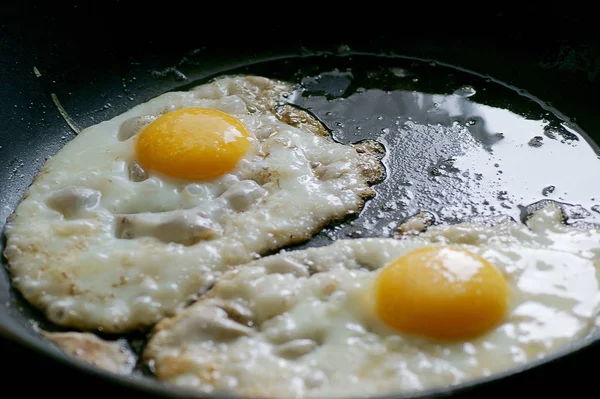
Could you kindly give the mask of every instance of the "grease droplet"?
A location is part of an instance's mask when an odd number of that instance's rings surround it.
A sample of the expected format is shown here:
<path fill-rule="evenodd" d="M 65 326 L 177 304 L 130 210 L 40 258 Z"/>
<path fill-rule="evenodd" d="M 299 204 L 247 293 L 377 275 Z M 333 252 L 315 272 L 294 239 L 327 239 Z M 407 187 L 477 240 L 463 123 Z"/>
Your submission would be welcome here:
<path fill-rule="evenodd" d="M 545 196 L 547 196 L 555 191 L 555 186 L 554 186 L 551 185 L 546 187 L 542 190 L 542 194 Z"/>
<path fill-rule="evenodd" d="M 543 137 L 541 136 L 534 136 L 528 143 L 528 144 L 530 147 L 537 148 L 541 147 L 543 144 Z"/>

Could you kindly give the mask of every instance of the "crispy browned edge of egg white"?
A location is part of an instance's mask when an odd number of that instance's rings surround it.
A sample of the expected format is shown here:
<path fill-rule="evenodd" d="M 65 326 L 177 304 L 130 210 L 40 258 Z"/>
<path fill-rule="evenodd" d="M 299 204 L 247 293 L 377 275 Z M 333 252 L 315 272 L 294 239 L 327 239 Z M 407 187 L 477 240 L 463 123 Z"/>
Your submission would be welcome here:
<path fill-rule="evenodd" d="M 381 161 L 385 155 L 385 149 L 382 144 L 374 140 L 364 140 L 351 145 L 359 155 L 358 169 L 366 185 L 372 185 L 381 182 L 385 177 L 385 167 Z M 306 111 L 287 104 L 279 107 L 273 112 L 280 121 L 287 124 L 310 132 L 318 136 L 329 137 L 332 141 L 329 130 L 316 118 Z M 372 189 L 361 195 L 362 199 L 367 199 L 373 196 L 375 193 Z"/>
<path fill-rule="evenodd" d="M 116 341 L 109 341 L 102 339 L 91 333 L 69 332 L 54 332 L 40 331 L 41 335 L 53 342 L 59 348 L 67 354 L 104 370 L 114 373 L 124 375 L 130 375 L 136 363 L 136 359 L 133 353 L 124 342 Z"/>

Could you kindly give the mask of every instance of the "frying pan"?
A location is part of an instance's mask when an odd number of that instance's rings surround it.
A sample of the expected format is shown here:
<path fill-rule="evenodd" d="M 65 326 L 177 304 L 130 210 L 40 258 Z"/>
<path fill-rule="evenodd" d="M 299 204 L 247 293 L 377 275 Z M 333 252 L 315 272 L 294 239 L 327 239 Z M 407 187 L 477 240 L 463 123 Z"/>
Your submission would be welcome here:
<path fill-rule="evenodd" d="M 580 133 L 586 131 L 591 142 L 600 140 L 600 47 L 597 37 L 587 34 L 585 17 L 571 10 L 501 10 L 403 9 L 404 14 L 419 18 L 391 18 L 367 11 L 345 16 L 338 12 L 305 13 L 298 4 L 295 14 L 279 10 L 279 20 L 245 11 L 219 18 L 223 10 L 202 9 L 196 14 L 181 5 L 171 16 L 164 9 L 127 7 L 120 2 L 105 2 L 100 5 L 72 4 L 64 7 L 5 2 L 0 17 L 0 81 L 3 93 L 0 102 L 0 228 L 47 157 L 55 153 L 82 128 L 110 118 L 161 93 L 232 71 L 258 71 L 275 76 L 281 74 L 282 58 L 307 70 L 344 65 L 352 55 L 362 66 L 388 62 L 420 68 L 454 66 L 480 74 L 478 84 L 504 82 L 503 90 L 522 89 L 531 94 L 525 108 L 548 111 Z M 10 288 L 7 274 L 0 269 L 0 331 L 4 364 L 14 364 L 13 373 L 3 377 L 8 381 L 26 373 L 49 381 L 55 373 L 86 386 L 90 392 L 145 397 L 189 398 L 188 393 L 163 386 L 143 377 L 117 377 L 70 358 L 38 336 L 34 324 L 49 328 L 40 314 L 30 307 Z M 582 366 L 599 355 L 598 336 L 592 336 L 545 360 L 461 386 L 420 393 L 422 397 L 480 397 L 484 395 L 519 392 L 526 387 L 553 394 L 565 380 L 571 387 L 590 388 L 590 368 Z M 47 387 L 70 398 L 69 393 L 56 381 Z M 305 245 L 321 245 L 329 240 L 323 233 Z M 574 159 L 562 159 L 558 153 L 555 162 L 570 168 Z M 600 181 L 582 180 L 581 184 L 593 191 Z M 507 103 L 495 105 L 507 109 L 515 104 Z M 134 346 L 139 336 L 131 336 Z M 340 139 L 351 139 L 340 132 Z"/>

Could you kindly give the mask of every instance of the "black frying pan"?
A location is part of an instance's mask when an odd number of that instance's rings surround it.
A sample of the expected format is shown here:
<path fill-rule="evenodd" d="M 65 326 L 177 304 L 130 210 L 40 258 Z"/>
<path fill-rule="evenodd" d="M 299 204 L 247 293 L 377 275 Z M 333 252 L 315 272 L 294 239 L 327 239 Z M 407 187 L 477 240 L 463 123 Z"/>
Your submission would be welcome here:
<path fill-rule="evenodd" d="M 490 125 L 483 108 L 459 102 L 466 109 L 457 116 L 449 112 L 427 113 L 418 103 L 436 103 L 435 93 L 448 94 L 463 85 L 470 84 L 479 90 L 474 100 L 490 108 L 507 110 L 504 121 L 511 124 L 520 117 L 549 120 L 560 139 L 579 141 L 587 155 L 566 148 L 548 163 L 561 165 L 566 174 L 550 179 L 524 183 L 515 172 L 483 182 L 478 190 L 464 187 L 471 180 L 452 177 L 459 137 L 438 136 L 424 142 L 396 141 L 388 153 L 406 155 L 389 164 L 402 170 L 388 169 L 388 179 L 378 187 L 378 195 L 359 218 L 331 227 L 300 247 L 323 245 L 335 238 L 379 235 L 383 224 L 406 217 L 420 209 L 428 209 L 441 221 L 450 222 L 476 216 L 492 217 L 505 214 L 518 219 L 527 211 L 520 206 L 547 197 L 564 202 L 582 203 L 584 209 L 566 206 L 576 222 L 598 223 L 600 215 L 589 210 L 596 204 L 589 194 L 595 191 L 600 198 L 600 170 L 578 170 L 579 157 L 588 157 L 600 135 L 600 46 L 595 37 L 587 35 L 584 18 L 568 10 L 553 12 L 432 10 L 416 15 L 426 19 L 412 22 L 407 17 L 371 24 L 367 15 L 354 15 L 351 20 L 361 17 L 356 29 L 340 24 L 336 13 L 321 16 L 333 26 L 310 23 L 315 14 L 302 14 L 302 22 L 280 9 L 287 23 L 271 24 L 267 16 L 229 15 L 223 20 L 204 10 L 194 18 L 183 18 L 179 8 L 179 18 L 171 21 L 160 8 L 142 12 L 108 2 L 99 7 L 3 5 L 0 24 L 0 106 L 0 222 L 2 226 L 47 156 L 56 153 L 79 129 L 110 118 L 161 93 L 204 81 L 223 72 L 257 73 L 287 79 L 300 79 L 294 72 L 307 76 L 327 76 L 319 81 L 305 80 L 304 93 L 297 105 L 308 108 L 328 126 L 335 138 L 345 143 L 378 137 L 394 115 L 384 107 L 363 115 L 366 105 L 382 102 L 374 88 L 384 88 L 393 93 L 402 115 L 420 123 L 468 123 L 473 137 L 488 150 L 502 137 L 501 125 Z M 32 324 L 53 329 L 11 289 L 7 274 L 0 270 L 0 353 L 5 364 L 15 365 L 6 380 L 27 374 L 42 378 L 54 378 L 53 393 L 69 396 L 62 380 L 79 381 L 91 392 L 124 395 L 187 397 L 183 392 L 157 384 L 145 377 L 123 378 L 111 375 L 67 357 L 37 334 Z M 540 363 L 455 388 L 423 393 L 432 396 L 457 395 L 479 397 L 491 394 L 520 392 L 525 383 L 541 392 L 554 393 L 564 380 L 572 386 L 584 387 L 591 368 L 581 366 L 598 355 L 598 337 L 592 337 Z M 330 117 L 332 99 L 349 97 L 362 89 L 377 98 L 359 96 L 358 106 L 345 105 L 342 112 Z M 409 198 L 397 209 L 391 210 L 369 230 L 360 224 L 400 196 Z M 522 163 L 523 170 L 543 168 L 533 162 L 543 149 L 533 144 L 518 156 L 532 159 L 531 163 Z M 545 28 L 542 35 L 527 34 L 524 28 L 538 21 Z M 560 186 L 578 178 L 582 184 L 562 195 Z M 409 70 L 409 77 L 389 76 L 385 71 Z M 134 345 L 140 345 L 144 334 L 128 336 Z M 517 168 L 509 156 L 499 168 Z M 422 92 L 418 101 L 405 93 L 411 90 Z M 475 74 L 445 67 L 446 63 L 475 72 Z M 345 67 L 356 72 L 348 83 Z M 412 144 L 423 147 L 423 151 L 408 152 Z M 490 162 L 494 163 L 499 156 L 491 151 Z M 211 19 L 221 23 L 214 28 L 208 23 Z M 232 30 L 231 38 L 217 34 Z"/>

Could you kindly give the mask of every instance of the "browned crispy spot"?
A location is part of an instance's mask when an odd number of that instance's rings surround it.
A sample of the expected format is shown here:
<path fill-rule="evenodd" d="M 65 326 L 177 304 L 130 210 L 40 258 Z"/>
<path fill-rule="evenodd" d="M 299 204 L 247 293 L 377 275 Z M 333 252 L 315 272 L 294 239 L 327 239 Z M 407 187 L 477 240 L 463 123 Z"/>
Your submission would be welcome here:
<path fill-rule="evenodd" d="M 402 223 L 397 229 L 393 238 L 400 239 L 406 236 L 412 235 L 416 235 L 424 231 L 436 221 L 434 215 L 428 212 L 421 211 L 417 214 L 409 218 Z"/>
<path fill-rule="evenodd" d="M 287 104 L 277 108 L 275 112 L 276 117 L 282 122 L 301 129 L 305 131 L 308 131 L 318 136 L 329 136 L 329 133 L 322 123 L 305 111 Z"/>
<path fill-rule="evenodd" d="M 43 166 L 42 168 L 34 178 L 32 184 L 33 185 L 39 182 L 43 177 L 49 173 L 49 170 L 47 166 Z"/>
<path fill-rule="evenodd" d="M 159 378 L 167 380 L 177 377 L 193 370 L 194 366 L 193 362 L 187 359 L 181 357 L 175 356 L 166 356 L 161 363 L 161 366 L 156 368 L 156 373 Z"/>
<path fill-rule="evenodd" d="M 238 83 L 229 88 L 229 95 L 239 95 L 242 100 L 247 104 L 247 107 L 250 112 L 273 112 L 278 105 L 284 98 L 284 96 L 289 95 L 289 87 L 286 83 L 258 76 L 247 76 L 244 83 Z"/>
<path fill-rule="evenodd" d="M 260 186 L 264 186 L 268 183 L 272 182 L 278 185 L 279 179 L 279 174 L 277 171 L 266 168 L 262 168 L 252 179 L 260 185 Z"/>
<path fill-rule="evenodd" d="M 385 155 L 385 149 L 382 144 L 374 140 L 365 140 L 353 145 L 359 156 L 359 169 L 367 184 L 372 185 L 383 181 L 386 175 L 385 167 L 381 161 Z"/>
<path fill-rule="evenodd" d="M 47 332 L 43 331 L 42 334 L 53 342 L 66 353 L 88 363 L 92 364 L 98 367 L 117 374 L 130 374 L 135 364 L 135 357 L 129 348 L 123 343 L 103 340 L 90 333 L 67 332 L 55 333 Z"/>

